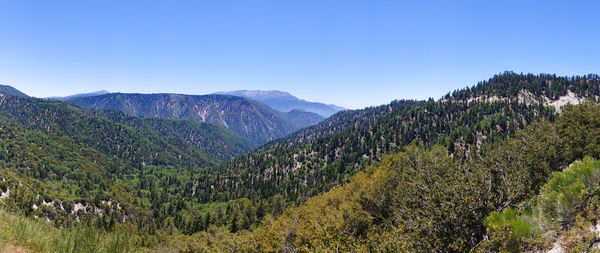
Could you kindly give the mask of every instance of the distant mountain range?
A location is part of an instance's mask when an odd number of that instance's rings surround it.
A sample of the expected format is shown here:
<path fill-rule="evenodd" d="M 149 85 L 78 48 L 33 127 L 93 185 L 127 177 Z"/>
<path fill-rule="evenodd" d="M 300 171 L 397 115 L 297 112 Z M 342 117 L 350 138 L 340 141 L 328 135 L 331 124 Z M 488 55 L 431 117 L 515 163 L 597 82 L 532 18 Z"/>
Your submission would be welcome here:
<path fill-rule="evenodd" d="M 65 101 L 71 99 L 82 97 L 86 97 L 95 96 L 101 95 L 109 93 L 109 92 L 105 90 L 100 90 L 102 91 L 98 91 L 86 93 L 81 93 L 63 97 L 49 97 L 45 99 L 52 99 L 61 101 Z"/>
<path fill-rule="evenodd" d="M 246 138 L 254 145 L 258 146 L 270 141 L 287 135 L 302 128 L 318 123 L 324 119 L 318 114 L 296 110 L 286 113 L 275 110 L 264 104 L 250 99 L 236 96 L 222 95 L 146 94 L 109 93 L 96 96 L 80 96 L 64 100 L 65 102 L 98 110 L 112 110 L 121 111 L 132 116 L 190 120 L 197 122 L 207 122 L 223 126 Z"/>
<path fill-rule="evenodd" d="M 327 118 L 336 113 L 346 109 L 335 105 L 307 101 L 296 97 L 286 92 L 275 90 L 268 91 L 256 90 L 236 90 L 238 91 L 218 92 L 214 94 L 221 94 L 230 95 L 249 98 L 266 104 L 275 109 L 284 112 L 288 112 L 294 110 L 301 110 L 315 113 Z"/>

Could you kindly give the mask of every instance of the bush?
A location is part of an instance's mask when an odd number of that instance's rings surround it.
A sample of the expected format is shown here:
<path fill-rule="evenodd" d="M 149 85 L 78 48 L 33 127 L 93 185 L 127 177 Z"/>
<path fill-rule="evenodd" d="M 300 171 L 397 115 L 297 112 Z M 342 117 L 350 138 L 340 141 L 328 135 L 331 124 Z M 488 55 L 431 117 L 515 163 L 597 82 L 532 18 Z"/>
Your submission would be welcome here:
<path fill-rule="evenodd" d="M 486 220 L 486 225 L 488 233 L 493 240 L 493 247 L 502 248 L 511 252 L 518 252 L 525 239 L 532 237 L 539 231 L 523 217 L 518 217 L 516 211 L 510 207 L 501 212 L 494 212 L 490 214 Z"/>
<path fill-rule="evenodd" d="M 519 213 L 510 207 L 501 212 L 493 212 L 486 218 L 486 226 L 489 239 L 487 243 L 489 247 L 514 252 L 544 248 L 549 244 L 549 236 L 556 234 L 558 230 L 572 229 L 566 234 L 567 246 L 579 247 L 589 241 L 590 235 L 579 233 L 588 227 L 580 217 L 575 226 L 573 226 L 579 213 L 583 211 L 590 198 L 600 184 L 600 162 L 587 157 L 583 161 L 577 162 L 562 172 L 554 173 L 549 182 L 543 185 L 539 195 L 533 200 L 531 205 Z"/>

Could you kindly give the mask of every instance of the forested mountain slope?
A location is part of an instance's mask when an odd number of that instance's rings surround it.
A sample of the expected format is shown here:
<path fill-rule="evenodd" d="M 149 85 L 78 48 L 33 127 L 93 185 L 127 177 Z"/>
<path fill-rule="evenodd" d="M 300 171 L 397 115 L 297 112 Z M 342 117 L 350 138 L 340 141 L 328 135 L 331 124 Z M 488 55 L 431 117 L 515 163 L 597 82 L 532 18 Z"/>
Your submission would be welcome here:
<path fill-rule="evenodd" d="M 164 163 L 192 167 L 205 167 L 230 158 L 232 156 L 204 153 L 198 148 L 214 149 L 214 143 L 220 143 L 225 147 L 230 147 L 233 151 L 220 151 L 236 155 L 251 150 L 249 146 L 244 144 L 243 140 L 227 130 L 216 126 L 185 123 L 171 120 L 139 119 L 117 113 L 108 113 L 98 112 L 74 106 L 61 102 L 11 96 L 0 97 L 0 121 L 14 123 L 23 128 L 67 136 L 107 154 L 120 159 L 125 159 L 132 163 L 149 164 L 157 164 Z M 191 131 L 187 138 L 205 141 L 194 145 L 181 137 L 182 131 Z M 112 120 L 105 116 L 111 115 Z M 213 159 L 219 156 L 223 159 Z M 182 129 L 173 129 L 177 127 L 182 127 Z"/>
<path fill-rule="evenodd" d="M 600 153 L 597 137 L 600 132 L 600 105 L 586 104 L 567 107 L 553 124 L 544 120 L 530 124 L 510 138 L 483 144 L 479 156 L 463 159 L 448 155 L 447 149 L 440 145 L 427 148 L 412 144 L 404 147 L 401 152 L 388 154 L 375 166 L 371 166 L 351 177 L 348 183 L 307 200 L 304 204 L 288 209 L 277 218 L 267 216 L 260 227 L 249 233 L 233 233 L 215 228 L 195 235 L 188 239 L 188 246 L 195 250 L 206 249 L 249 252 L 280 252 L 291 251 L 324 252 L 330 251 L 387 252 L 463 252 L 467 251 L 484 252 L 547 250 L 558 245 L 564 249 L 582 251 L 589 250 L 595 240 L 593 234 L 600 208 L 598 193 L 600 174 L 600 163 L 585 156 L 598 157 Z M 553 241 L 564 232 L 557 243 Z"/>
<path fill-rule="evenodd" d="M 595 74 L 568 77 L 551 74 L 519 74 L 512 72 L 504 72 L 506 73 L 496 75 L 488 80 L 480 82 L 471 88 L 453 92 L 448 94 L 445 98 L 453 97 L 457 99 L 475 98 L 484 96 L 517 97 L 525 91 L 533 94 L 536 99 L 544 101 L 545 99 L 556 100 L 563 96 L 568 95 L 569 90 L 578 96 L 586 98 L 595 98 L 600 95 L 600 91 L 598 84 L 600 77 Z"/>
<path fill-rule="evenodd" d="M 300 110 L 295 109 L 283 114 L 282 113 L 283 118 L 292 124 L 293 129 L 297 130 L 305 128 L 305 127 L 314 125 L 319 122 L 325 119 L 321 116 L 315 113 L 307 112 Z"/>
<path fill-rule="evenodd" d="M 18 90 L 11 86 L 7 85 L 0 85 L 0 94 L 5 95 L 9 95 L 23 97 L 29 97 L 26 94 Z"/>
<path fill-rule="evenodd" d="M 129 116 L 121 112 L 113 111 L 92 111 L 94 115 L 105 117 L 111 120 L 131 126 L 141 131 L 148 131 L 155 132 L 173 141 L 174 145 L 185 147 L 187 142 L 204 153 L 208 155 L 210 160 L 217 164 L 231 159 L 239 155 L 247 153 L 255 147 L 245 139 L 232 131 L 220 126 L 212 124 L 185 120 L 180 120 L 153 118 L 142 118 Z"/>
<path fill-rule="evenodd" d="M 374 106 L 359 110 L 347 110 L 339 112 L 335 114 L 323 121 L 317 124 L 298 131 L 288 136 L 268 143 L 261 148 L 266 149 L 278 146 L 291 146 L 305 143 L 309 143 L 314 140 L 318 139 L 322 137 L 345 131 L 353 131 L 354 129 L 367 128 L 374 122 L 378 120 L 384 115 L 394 110 L 400 110 L 408 106 L 413 106 L 424 103 L 425 101 L 408 100 L 392 101 L 389 105 Z"/>
<path fill-rule="evenodd" d="M 226 95 L 203 95 L 199 96 L 193 95 L 169 94 L 136 94 L 110 93 L 98 96 L 82 97 L 67 100 L 67 102 L 86 107 L 99 110 L 117 110 L 133 116 L 189 120 L 197 122 L 207 122 L 223 126 L 246 138 L 254 145 L 261 145 L 268 141 L 285 136 L 292 132 L 301 128 L 315 124 L 324 118 L 312 113 L 296 111 L 288 113 L 279 112 L 261 103 L 245 98 Z"/>
<path fill-rule="evenodd" d="M 252 148 L 243 138 L 224 128 L 206 123 L 197 123 L 189 121 L 132 117 L 116 111 L 95 111 L 61 102 L 7 95 L 0 97 L 0 154 L 0 207 L 29 216 L 34 216 L 53 221 L 58 227 L 69 227 L 81 223 L 104 229 L 111 230 L 119 223 L 135 224 L 135 228 L 155 230 L 170 225 L 161 223 L 170 216 L 190 214 L 190 209 L 180 193 L 193 174 L 238 155 L 247 152 Z"/>
<path fill-rule="evenodd" d="M 235 159 L 214 169 L 220 176 L 218 182 L 216 178 L 204 177 L 198 180 L 198 197 L 207 201 L 222 199 L 224 191 L 232 199 L 243 197 L 256 198 L 266 198 L 279 194 L 292 201 L 300 201 L 316 193 L 324 191 L 342 183 L 366 165 L 378 160 L 382 154 L 396 151 L 415 140 L 427 146 L 438 144 L 445 145 L 454 156 L 465 157 L 477 152 L 483 143 L 502 139 L 536 120 L 553 120 L 557 109 L 552 106 L 565 97 L 577 98 L 567 102 L 576 103 L 586 100 L 595 100 L 600 90 L 600 79 L 594 75 L 567 78 L 550 75 L 525 75 L 508 72 L 496 76 L 471 88 L 456 91 L 437 101 L 432 100 L 420 102 L 410 101 L 397 101 L 389 105 L 339 113 L 318 125 L 300 131 L 286 138 L 269 143 L 258 151 Z M 574 91 L 585 91 L 580 95 Z"/>

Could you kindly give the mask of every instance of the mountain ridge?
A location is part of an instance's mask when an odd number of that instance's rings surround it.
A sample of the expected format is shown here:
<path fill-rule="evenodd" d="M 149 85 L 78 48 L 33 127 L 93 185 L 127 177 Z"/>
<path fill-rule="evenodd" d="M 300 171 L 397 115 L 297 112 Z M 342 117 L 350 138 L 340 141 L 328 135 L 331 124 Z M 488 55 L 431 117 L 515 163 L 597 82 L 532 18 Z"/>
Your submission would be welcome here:
<path fill-rule="evenodd" d="M 9 95 L 23 97 L 29 97 L 29 96 L 15 88 L 9 85 L 4 85 L 0 84 L 0 94 L 3 95 Z"/>
<path fill-rule="evenodd" d="M 279 111 L 288 112 L 297 109 L 316 113 L 326 118 L 340 111 L 345 110 L 345 108 L 330 104 L 326 104 L 317 102 L 313 102 L 298 98 L 285 91 L 275 90 L 234 90 L 236 91 L 218 92 L 212 94 L 221 94 L 237 96 L 249 98 L 258 101 L 262 102 Z"/>
<path fill-rule="evenodd" d="M 79 97 L 83 97 L 96 96 L 105 94 L 110 93 L 109 91 L 105 90 L 101 90 L 97 91 L 83 93 L 79 93 L 71 95 L 60 97 L 61 96 L 50 97 L 44 98 L 47 99 L 52 99 L 61 101 L 65 101 L 71 99 L 77 98 Z"/>
<path fill-rule="evenodd" d="M 295 112 L 291 114 L 277 111 L 262 103 L 246 98 L 227 95 L 218 95 L 214 94 L 204 95 L 191 95 L 168 93 L 145 94 L 137 93 L 109 93 L 97 96 L 73 98 L 66 101 L 73 104 L 99 110 L 117 110 L 133 116 L 151 117 L 175 119 L 184 119 L 199 122 L 207 122 L 223 126 L 250 140 L 255 145 L 261 145 L 266 142 L 282 137 L 297 130 L 316 123 L 324 119 L 308 112 Z"/>

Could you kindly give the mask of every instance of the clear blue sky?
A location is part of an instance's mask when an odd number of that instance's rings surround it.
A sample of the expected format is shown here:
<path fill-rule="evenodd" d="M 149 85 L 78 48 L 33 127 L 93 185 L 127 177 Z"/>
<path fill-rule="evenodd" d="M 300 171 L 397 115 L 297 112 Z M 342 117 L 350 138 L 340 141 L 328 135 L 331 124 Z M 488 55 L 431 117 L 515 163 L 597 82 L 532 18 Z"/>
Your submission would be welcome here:
<path fill-rule="evenodd" d="M 439 97 L 452 90 L 474 84 L 506 69 L 517 72 L 550 73 L 568 75 L 600 73 L 600 25 L 597 1 L 338 1 L 317 0 L 281 1 L 29 1 L 0 0 L 0 83 L 12 85 L 28 94 L 39 97 L 62 95 L 105 89 L 111 91 L 148 93 L 165 92 L 200 94 L 239 89 L 275 89 L 287 91 L 302 98 L 356 108 L 387 103 L 394 99 Z"/>

